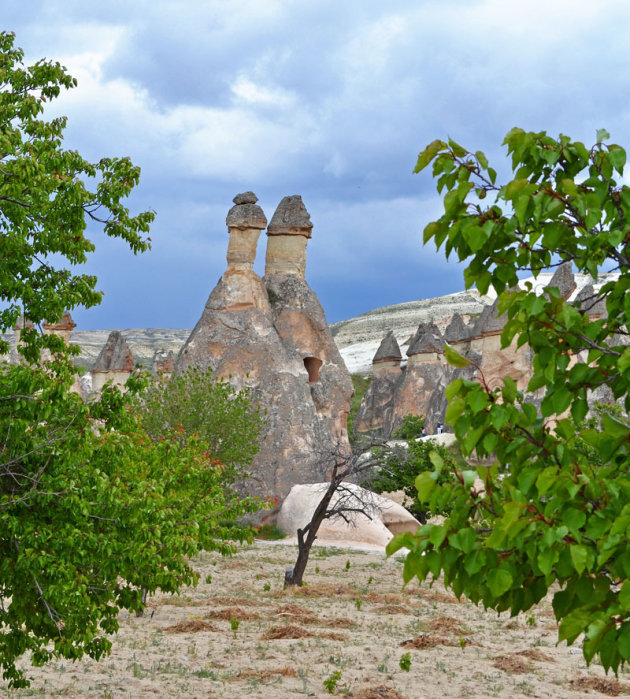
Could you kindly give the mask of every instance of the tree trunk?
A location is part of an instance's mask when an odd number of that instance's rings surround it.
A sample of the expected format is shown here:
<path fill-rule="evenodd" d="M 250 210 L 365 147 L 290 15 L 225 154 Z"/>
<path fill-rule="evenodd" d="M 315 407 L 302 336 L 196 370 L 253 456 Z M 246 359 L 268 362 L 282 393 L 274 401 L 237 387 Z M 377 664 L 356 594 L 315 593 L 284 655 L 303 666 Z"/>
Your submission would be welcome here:
<path fill-rule="evenodd" d="M 337 474 L 337 467 L 334 467 L 330 483 L 324 495 L 318 504 L 309 523 L 302 529 L 297 529 L 298 547 L 298 556 L 294 567 L 285 571 L 284 587 L 293 586 L 302 586 L 303 582 L 303 577 L 308 561 L 310 550 L 317 536 L 317 532 L 322 522 L 328 516 L 328 506 L 341 480 Z"/>

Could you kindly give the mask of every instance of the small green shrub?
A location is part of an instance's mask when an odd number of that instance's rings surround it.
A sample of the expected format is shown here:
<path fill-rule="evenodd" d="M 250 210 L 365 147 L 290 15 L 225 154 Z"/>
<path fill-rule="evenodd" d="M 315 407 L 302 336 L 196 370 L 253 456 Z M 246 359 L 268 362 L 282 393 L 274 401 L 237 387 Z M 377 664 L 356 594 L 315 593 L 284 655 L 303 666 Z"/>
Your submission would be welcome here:
<path fill-rule="evenodd" d="M 403 419 L 401 426 L 393 434 L 394 438 L 405 440 L 416 439 L 422 436 L 426 420 L 424 416 L 408 414 Z"/>
<path fill-rule="evenodd" d="M 341 671 L 335 669 L 330 676 L 323 681 L 323 685 L 329 694 L 333 694 L 335 691 L 338 683 L 341 678 Z"/>
<path fill-rule="evenodd" d="M 275 525 L 266 524 L 259 527 L 254 527 L 255 538 L 263 540 L 267 540 L 271 541 L 280 540 L 286 538 L 286 534 L 285 534 Z"/>
<path fill-rule="evenodd" d="M 348 415 L 347 423 L 349 440 L 352 446 L 356 443 L 357 437 L 354 431 L 354 422 L 364 395 L 371 382 L 372 377 L 370 376 L 365 377 L 358 374 L 352 374 L 351 377 L 354 389 L 354 393 L 351 402 L 350 411 Z"/>

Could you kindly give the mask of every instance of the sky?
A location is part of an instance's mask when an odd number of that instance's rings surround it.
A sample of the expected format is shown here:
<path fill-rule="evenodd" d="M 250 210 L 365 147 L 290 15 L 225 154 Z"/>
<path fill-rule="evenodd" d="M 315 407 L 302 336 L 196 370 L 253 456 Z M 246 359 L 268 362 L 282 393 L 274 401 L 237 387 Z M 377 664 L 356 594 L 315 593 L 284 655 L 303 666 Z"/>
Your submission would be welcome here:
<path fill-rule="evenodd" d="M 300 193 L 312 219 L 314 232 L 308 246 L 306 278 L 320 299 L 330 323 L 382 306 L 463 291 L 463 267 L 421 241 L 424 226 L 441 214 L 442 204 L 429 171 L 413 175 L 417 154 L 433 139 L 450 137 L 470 150 L 483 150 L 500 174 L 509 172 L 502 138 L 514 126 L 594 143 L 597 128 L 607 128 L 613 142 L 630 147 L 630 4 L 625 0 L 243 0 L 2 0 L 1 29 L 13 31 L 28 64 L 44 57 L 63 63 L 79 84 L 50 105 L 49 116 L 68 116 L 64 145 L 95 161 L 105 156 L 129 156 L 142 170 L 140 184 L 129 203 L 132 211 L 155 209 L 151 251 L 136 257 L 120 242 L 91 231 L 96 248 L 84 271 L 97 275 L 104 297 L 100 307 L 72 311 L 79 329 L 140 328 L 193 328 L 210 293 L 226 267 L 227 231 L 224 220 L 236 193 L 254 190 L 269 221 L 282 197 Z M 259 240 L 256 272 L 264 274 L 265 234 Z"/>

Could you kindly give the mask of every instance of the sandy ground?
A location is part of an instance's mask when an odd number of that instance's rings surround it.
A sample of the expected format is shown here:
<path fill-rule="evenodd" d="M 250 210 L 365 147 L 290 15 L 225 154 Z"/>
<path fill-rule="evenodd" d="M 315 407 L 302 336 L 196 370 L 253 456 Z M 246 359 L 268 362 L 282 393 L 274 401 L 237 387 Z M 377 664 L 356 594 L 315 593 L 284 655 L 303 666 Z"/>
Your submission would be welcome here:
<path fill-rule="evenodd" d="M 630 676 L 606 677 L 599 664 L 586 668 L 579 647 L 556 646 L 557 628 L 548 602 L 515 619 L 486 612 L 465 601 L 459 602 L 439 584 L 413 584 L 401 589 L 401 559 L 386 559 L 381 552 L 331 547 L 314 547 L 305 578 L 308 585 L 299 591 L 282 589 L 284 570 L 295 562 L 296 550 L 293 545 L 257 542 L 229 559 L 205 553 L 195 564 L 203 580 L 211 574 L 212 584 L 202 583 L 178 596 L 155 595 L 142 619 L 122 613 L 111 656 L 101 661 L 58 661 L 30 671 L 33 681 L 29 690 L 3 691 L 6 696 L 125 697 L 258 697 L 263 698 L 344 696 L 366 699 L 409 699 L 455 697 L 576 697 L 630 694 Z"/>

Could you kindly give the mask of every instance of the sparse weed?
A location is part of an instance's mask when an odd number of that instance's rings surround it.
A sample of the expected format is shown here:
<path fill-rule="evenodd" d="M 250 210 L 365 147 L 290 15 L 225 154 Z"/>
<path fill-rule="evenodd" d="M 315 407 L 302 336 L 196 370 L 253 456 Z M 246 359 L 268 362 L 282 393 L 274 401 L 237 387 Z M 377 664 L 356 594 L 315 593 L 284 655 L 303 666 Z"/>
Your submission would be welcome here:
<path fill-rule="evenodd" d="M 341 678 L 341 670 L 336 670 L 331 673 L 331 675 L 323 681 L 323 685 L 329 694 L 334 694 L 336 690 L 338 682 Z"/>

